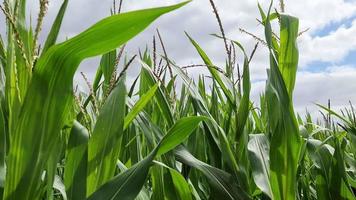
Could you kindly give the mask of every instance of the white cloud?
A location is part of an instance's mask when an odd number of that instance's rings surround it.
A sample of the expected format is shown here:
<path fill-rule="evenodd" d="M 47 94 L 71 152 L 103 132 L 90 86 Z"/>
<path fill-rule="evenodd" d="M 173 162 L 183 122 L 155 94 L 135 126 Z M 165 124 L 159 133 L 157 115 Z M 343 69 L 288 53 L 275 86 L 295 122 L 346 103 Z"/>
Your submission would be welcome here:
<path fill-rule="evenodd" d="M 322 29 L 327 25 L 344 20 L 356 15 L 356 4 L 354 0 L 349 1 L 345 0 L 324 0 L 300 1 L 286 0 L 285 3 L 287 7 L 286 11 L 291 14 L 297 16 L 300 20 L 302 28 L 311 27 L 311 32 L 315 32 Z"/>
<path fill-rule="evenodd" d="M 350 27 L 342 26 L 328 35 L 321 37 L 316 37 L 312 38 L 309 34 L 302 37 L 300 42 L 301 62 L 301 66 L 305 66 L 313 61 L 318 61 L 329 62 L 334 63 L 340 61 L 348 55 L 351 51 L 356 49 L 356 41 L 354 38 L 356 34 L 356 21 L 355 19 Z"/>

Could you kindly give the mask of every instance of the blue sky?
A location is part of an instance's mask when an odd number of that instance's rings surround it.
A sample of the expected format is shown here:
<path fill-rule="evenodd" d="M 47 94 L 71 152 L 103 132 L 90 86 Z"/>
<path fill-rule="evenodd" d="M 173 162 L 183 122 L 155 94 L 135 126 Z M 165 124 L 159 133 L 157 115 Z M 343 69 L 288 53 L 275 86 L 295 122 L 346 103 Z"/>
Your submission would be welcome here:
<path fill-rule="evenodd" d="M 296 16 L 300 19 L 300 30 L 311 29 L 298 39 L 298 44 L 300 52 L 299 70 L 297 80 L 294 101 L 298 111 L 302 111 L 306 108 L 317 111 L 313 102 L 324 103 L 330 98 L 335 108 L 341 108 L 350 100 L 356 103 L 356 0 L 285 0 L 286 8 L 286 13 Z M 225 58 L 222 41 L 210 36 L 211 33 L 218 33 L 219 30 L 208 0 L 194 0 L 192 3 L 173 13 L 163 16 L 128 44 L 126 52 L 129 56 L 137 53 L 137 49 L 151 45 L 151 41 L 156 28 L 159 28 L 165 42 L 169 56 L 182 65 L 203 63 L 184 35 L 184 31 L 188 32 L 192 37 L 196 39 L 212 59 L 216 65 L 223 65 Z M 259 16 L 256 0 L 227 0 L 221 1 L 215 0 L 228 37 L 240 41 L 250 53 L 256 41 L 247 35 L 241 33 L 238 29 L 243 28 L 263 38 L 263 28 L 255 21 Z M 112 0 L 70 0 L 61 31 L 59 42 L 77 34 L 99 20 L 109 15 Z M 252 93 L 253 98 L 257 100 L 259 95 L 264 88 L 268 59 L 266 47 L 260 46 L 251 64 L 251 77 L 253 82 Z M 123 7 L 124 11 L 170 4 L 180 2 L 180 0 L 124 0 Z M 49 0 L 49 10 L 44 22 L 43 33 L 39 36 L 43 42 L 57 12 L 62 0 Z M 98 63 L 98 58 L 93 58 L 83 62 L 79 71 L 83 71 L 91 80 L 94 76 Z M 36 13 L 38 6 L 38 0 L 28 0 L 28 4 L 30 13 Z M 202 73 L 208 73 L 202 68 L 188 70 L 193 78 Z M 132 67 L 128 78 L 132 78 L 137 75 L 138 67 Z M 263 7 L 267 9 L 269 0 L 259 0 Z M 4 27 L 4 21 L 1 13 L 0 18 L 0 27 Z M 81 76 L 76 76 L 76 81 L 81 82 Z M 274 5 L 278 10 L 278 0 Z M 4 35 L 4 30 L 0 28 L 0 33 Z M 35 19 L 35 15 L 31 17 Z"/>
<path fill-rule="evenodd" d="M 356 49 L 350 49 L 346 56 L 339 60 L 327 62 L 321 61 L 316 60 L 308 64 L 305 70 L 311 72 L 320 72 L 324 71 L 327 67 L 334 65 L 343 65 L 341 66 L 347 65 L 351 67 L 356 67 Z M 355 16 L 352 16 L 348 18 L 337 22 L 331 22 L 324 27 L 319 30 L 315 31 L 310 35 L 313 37 L 324 37 L 329 35 L 336 31 L 339 27 L 343 27 L 350 28 L 352 25 L 353 20 L 356 18 Z"/>

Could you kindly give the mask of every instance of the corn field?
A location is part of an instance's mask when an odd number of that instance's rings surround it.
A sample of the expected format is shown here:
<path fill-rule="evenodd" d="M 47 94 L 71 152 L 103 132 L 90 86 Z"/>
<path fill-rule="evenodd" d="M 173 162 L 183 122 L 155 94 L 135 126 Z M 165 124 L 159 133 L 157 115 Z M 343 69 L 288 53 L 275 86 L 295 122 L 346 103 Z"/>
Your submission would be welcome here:
<path fill-rule="evenodd" d="M 280 8 L 256 6 L 260 13 L 258 20 L 264 30 L 265 38 L 258 38 L 258 43 L 269 50 L 268 77 L 265 90 L 257 103 L 250 99 L 251 84 L 249 68 L 255 51 L 247 52 L 240 43 L 226 37 L 217 10 L 212 0 L 205 2 L 211 4 L 221 31 L 213 36 L 225 44 L 226 66 L 216 66 L 199 44 L 199 39 L 186 32 L 186 38 L 204 63 L 202 67 L 209 70 L 209 77 L 202 75 L 195 79 L 191 78 L 187 72 L 187 67 L 180 66 L 167 55 L 160 32 L 154 33 L 153 47 L 132 57 L 123 55 L 125 44 L 163 15 L 190 5 L 187 1 L 176 5 L 126 12 L 117 12 L 114 8 L 111 16 L 101 20 L 83 32 L 61 43 L 56 43 L 69 0 L 64 0 L 45 42 L 40 45 L 38 38 L 47 9 L 48 0 L 40 0 L 40 8 L 34 28 L 27 25 L 26 0 L 5 0 L 0 8 L 6 17 L 6 33 L 0 37 L 0 194 L 3 200 L 34 200 L 38 199 L 59 200 L 128 200 L 132 199 L 175 200 L 194 200 L 215 199 L 220 200 L 273 199 L 277 200 L 310 199 L 351 200 L 356 198 L 356 112 L 351 104 L 340 112 L 331 110 L 329 105 L 318 105 L 325 118 L 318 120 L 309 114 L 301 116 L 294 111 L 293 98 L 299 55 L 296 39 L 301 35 L 298 18 L 284 13 L 282 0 Z M 91 89 L 87 92 L 78 91 L 73 85 L 73 79 L 78 67 L 83 60 L 96 56 L 102 56 L 93 83 L 87 82 Z M 126 80 L 127 69 L 136 64 L 140 65 L 140 70 L 132 84 Z M 236 61 L 236 52 L 244 58 L 242 64 Z M 156 50 L 160 44 L 162 52 Z"/>

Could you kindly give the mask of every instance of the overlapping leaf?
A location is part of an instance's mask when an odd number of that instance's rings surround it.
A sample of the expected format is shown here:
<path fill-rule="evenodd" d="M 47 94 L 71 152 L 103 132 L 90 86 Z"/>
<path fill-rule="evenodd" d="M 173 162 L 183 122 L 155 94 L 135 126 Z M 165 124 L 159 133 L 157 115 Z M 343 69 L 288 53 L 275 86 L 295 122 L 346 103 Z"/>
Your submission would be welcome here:
<path fill-rule="evenodd" d="M 8 163 L 7 179 L 5 187 L 5 199 L 37 199 L 39 195 L 40 177 L 45 165 L 52 147 L 58 140 L 60 130 L 66 122 L 67 116 L 71 108 L 72 92 L 72 80 L 75 72 L 78 66 L 83 59 L 108 52 L 118 47 L 136 35 L 144 29 L 153 21 L 163 14 L 183 6 L 185 2 L 174 6 L 150 9 L 130 12 L 109 17 L 97 23 L 87 30 L 75 37 L 61 44 L 51 47 L 38 61 L 21 110 L 18 121 L 12 135 Z"/>

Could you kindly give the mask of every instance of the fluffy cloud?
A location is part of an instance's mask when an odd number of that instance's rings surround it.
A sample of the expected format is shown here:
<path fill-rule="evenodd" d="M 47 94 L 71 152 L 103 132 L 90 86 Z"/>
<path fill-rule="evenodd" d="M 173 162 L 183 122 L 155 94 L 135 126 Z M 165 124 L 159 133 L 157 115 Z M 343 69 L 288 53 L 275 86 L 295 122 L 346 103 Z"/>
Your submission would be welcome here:
<path fill-rule="evenodd" d="M 317 36 L 313 38 L 309 34 L 301 38 L 300 46 L 301 52 L 301 66 L 305 66 L 309 63 L 316 61 L 330 62 L 333 63 L 341 61 L 346 56 L 353 50 L 356 49 L 356 40 L 352 38 L 356 35 L 356 20 L 354 20 L 350 27 L 342 26 L 336 30 L 325 36 L 321 37 Z"/>
<path fill-rule="evenodd" d="M 311 27 L 311 32 L 315 32 L 320 30 L 326 26 L 336 22 L 342 21 L 356 15 L 356 5 L 354 0 L 324 0 L 302 1 L 298 1 L 286 0 L 287 12 L 299 17 L 303 27 Z"/>

